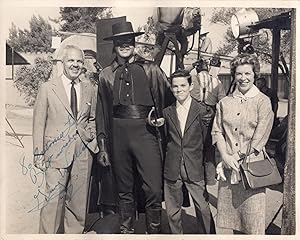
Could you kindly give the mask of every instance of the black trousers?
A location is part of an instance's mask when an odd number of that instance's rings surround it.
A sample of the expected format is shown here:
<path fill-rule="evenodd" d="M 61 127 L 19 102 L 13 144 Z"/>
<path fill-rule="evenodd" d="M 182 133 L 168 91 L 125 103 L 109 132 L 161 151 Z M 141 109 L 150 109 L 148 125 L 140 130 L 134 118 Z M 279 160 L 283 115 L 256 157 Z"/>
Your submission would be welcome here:
<path fill-rule="evenodd" d="M 136 169 L 139 177 L 142 181 L 141 185 L 145 196 L 145 209 L 160 209 L 162 200 L 162 161 L 160 155 L 158 142 L 155 135 L 155 130 L 151 126 L 147 125 L 144 119 L 125 119 L 113 118 L 113 137 L 114 141 L 113 146 L 113 160 L 112 164 L 115 173 L 120 205 L 134 202 L 134 187 L 137 180 L 135 177 L 134 169 Z"/>

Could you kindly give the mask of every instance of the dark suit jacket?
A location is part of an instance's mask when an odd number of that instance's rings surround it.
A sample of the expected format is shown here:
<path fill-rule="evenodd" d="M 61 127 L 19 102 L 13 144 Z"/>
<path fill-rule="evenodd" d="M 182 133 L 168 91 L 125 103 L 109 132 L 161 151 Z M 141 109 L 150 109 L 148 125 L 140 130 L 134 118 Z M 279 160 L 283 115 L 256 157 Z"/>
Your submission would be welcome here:
<path fill-rule="evenodd" d="M 164 165 L 164 177 L 169 180 L 175 181 L 179 178 L 181 162 L 183 160 L 185 164 L 189 180 L 194 181 L 205 180 L 205 166 L 203 158 L 203 152 L 205 148 L 209 143 L 207 140 L 207 128 L 203 120 L 207 112 L 206 106 L 192 98 L 192 101 L 188 115 L 183 138 L 182 136 L 179 122 L 176 110 L 176 103 L 164 109 L 164 116 L 166 121 L 167 141 L 166 159 Z"/>

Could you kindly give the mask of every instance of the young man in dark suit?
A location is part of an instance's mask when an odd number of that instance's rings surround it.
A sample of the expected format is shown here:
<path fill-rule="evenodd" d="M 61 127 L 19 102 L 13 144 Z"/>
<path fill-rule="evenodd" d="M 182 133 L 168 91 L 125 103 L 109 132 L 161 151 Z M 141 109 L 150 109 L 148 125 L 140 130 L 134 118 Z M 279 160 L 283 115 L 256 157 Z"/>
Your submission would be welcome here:
<path fill-rule="evenodd" d="M 166 124 L 167 134 L 167 148 L 166 157 L 164 165 L 164 186 L 166 207 L 169 223 L 172 233 L 183 233 L 181 215 L 181 209 L 183 198 L 181 189 L 183 181 L 191 195 L 195 206 L 197 221 L 199 225 L 198 233 L 215 233 L 215 226 L 208 202 L 208 196 L 206 188 L 205 169 L 206 164 L 204 163 L 203 152 L 206 146 L 211 144 L 207 139 L 207 123 L 209 123 L 209 118 L 212 114 L 212 109 L 208 108 L 202 103 L 198 102 L 190 96 L 190 92 L 194 88 L 188 71 L 183 70 L 179 70 L 171 75 L 171 85 L 172 91 L 176 99 L 176 103 L 163 110 Z"/>

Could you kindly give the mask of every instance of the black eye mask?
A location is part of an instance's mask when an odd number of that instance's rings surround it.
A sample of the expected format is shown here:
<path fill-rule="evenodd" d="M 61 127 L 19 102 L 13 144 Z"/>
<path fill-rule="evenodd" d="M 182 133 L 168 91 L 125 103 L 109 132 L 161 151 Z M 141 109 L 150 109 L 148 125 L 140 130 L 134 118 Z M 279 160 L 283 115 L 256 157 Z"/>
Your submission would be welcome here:
<path fill-rule="evenodd" d="M 135 40 L 134 38 L 130 38 L 126 37 L 127 38 L 120 38 L 113 40 L 114 46 L 117 47 L 122 47 L 135 46 Z"/>

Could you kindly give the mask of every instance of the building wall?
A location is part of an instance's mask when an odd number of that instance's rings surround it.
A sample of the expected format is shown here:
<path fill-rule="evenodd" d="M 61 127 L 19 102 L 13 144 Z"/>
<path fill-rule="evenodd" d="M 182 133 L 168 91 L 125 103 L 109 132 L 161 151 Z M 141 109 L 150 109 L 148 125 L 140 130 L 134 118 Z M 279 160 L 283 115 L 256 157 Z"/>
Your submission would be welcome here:
<path fill-rule="evenodd" d="M 29 106 L 28 103 L 26 103 L 24 98 L 23 97 L 17 89 L 13 84 L 13 80 L 6 80 L 5 82 L 5 86 L 6 92 L 5 90 L 6 97 L 6 101 L 5 103 L 10 105 L 23 106 L 27 107 Z"/>

